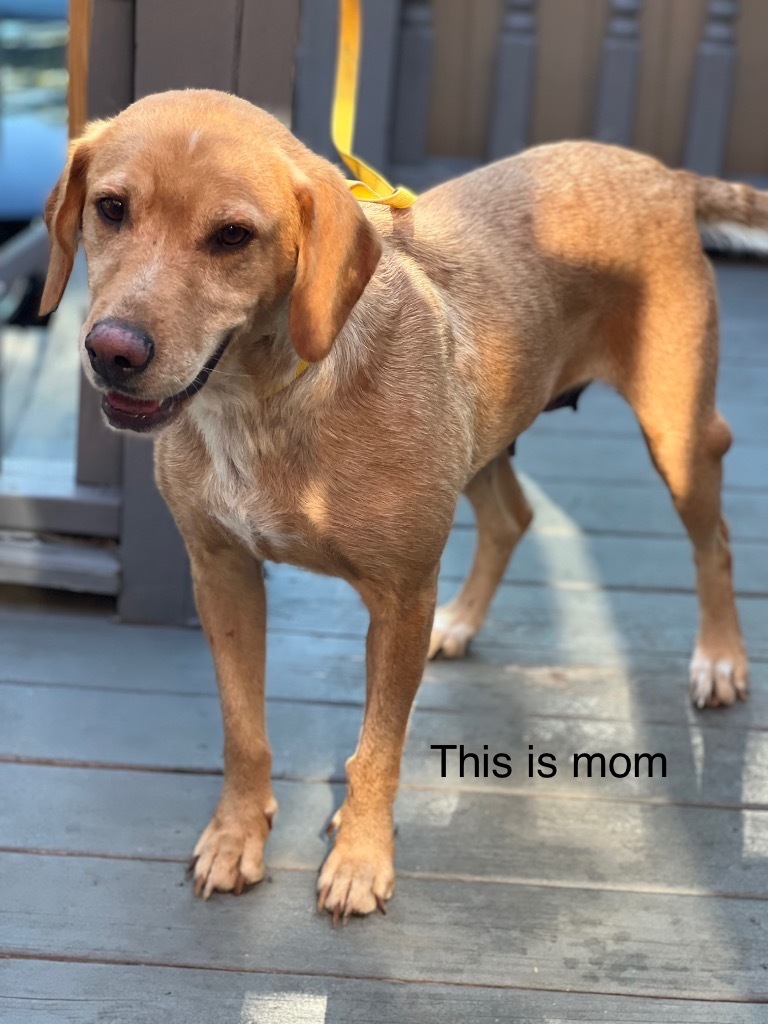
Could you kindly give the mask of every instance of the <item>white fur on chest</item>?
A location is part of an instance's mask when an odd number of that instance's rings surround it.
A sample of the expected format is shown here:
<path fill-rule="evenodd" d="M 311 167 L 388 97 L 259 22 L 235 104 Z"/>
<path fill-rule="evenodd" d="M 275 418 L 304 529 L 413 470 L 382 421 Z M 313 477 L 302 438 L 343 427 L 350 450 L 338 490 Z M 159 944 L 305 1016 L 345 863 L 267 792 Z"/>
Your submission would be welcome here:
<path fill-rule="evenodd" d="M 225 530 L 236 538 L 257 556 L 261 556 L 263 546 L 279 550 L 289 539 L 281 525 L 281 517 L 260 485 L 258 452 L 253 440 L 250 425 L 239 416 L 236 408 L 228 408 L 214 396 L 201 393 L 191 405 L 190 415 L 204 443 L 210 462 L 204 485 L 204 502 L 209 512 Z"/>

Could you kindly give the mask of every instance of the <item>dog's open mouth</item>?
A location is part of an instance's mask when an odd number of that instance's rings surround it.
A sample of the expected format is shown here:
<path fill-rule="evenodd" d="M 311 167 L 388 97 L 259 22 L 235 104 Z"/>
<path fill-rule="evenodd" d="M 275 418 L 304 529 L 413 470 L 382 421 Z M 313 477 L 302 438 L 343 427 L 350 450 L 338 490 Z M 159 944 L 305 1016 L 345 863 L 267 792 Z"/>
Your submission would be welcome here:
<path fill-rule="evenodd" d="M 162 402 L 137 400 L 110 390 L 102 397 L 102 409 L 109 422 L 113 427 L 143 432 L 150 430 L 159 425 L 168 423 L 180 410 L 180 402 L 177 396 L 169 397 Z"/>
<path fill-rule="evenodd" d="M 107 391 L 102 397 L 102 409 L 110 425 L 118 429 L 128 429 L 137 432 L 147 432 L 159 426 L 166 425 L 176 417 L 185 403 L 201 390 L 218 363 L 232 338 L 234 332 L 229 334 L 192 382 L 183 390 L 161 401 L 138 399 L 117 391 Z"/>

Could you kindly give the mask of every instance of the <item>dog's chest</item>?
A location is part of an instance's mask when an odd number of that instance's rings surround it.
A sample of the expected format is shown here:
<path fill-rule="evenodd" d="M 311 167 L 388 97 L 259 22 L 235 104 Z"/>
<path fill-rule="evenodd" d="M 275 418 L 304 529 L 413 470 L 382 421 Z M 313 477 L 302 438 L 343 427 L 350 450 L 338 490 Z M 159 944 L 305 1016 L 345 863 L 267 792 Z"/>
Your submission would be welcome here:
<path fill-rule="evenodd" d="M 193 420 L 204 442 L 208 463 L 203 478 L 201 499 L 205 510 L 226 532 L 234 537 L 257 557 L 281 560 L 299 539 L 291 511 L 279 495 L 287 488 L 275 486 L 274 473 L 266 472 L 265 465 L 274 466 L 275 452 L 265 452 L 247 426 L 236 416 L 223 414 L 200 403 Z"/>

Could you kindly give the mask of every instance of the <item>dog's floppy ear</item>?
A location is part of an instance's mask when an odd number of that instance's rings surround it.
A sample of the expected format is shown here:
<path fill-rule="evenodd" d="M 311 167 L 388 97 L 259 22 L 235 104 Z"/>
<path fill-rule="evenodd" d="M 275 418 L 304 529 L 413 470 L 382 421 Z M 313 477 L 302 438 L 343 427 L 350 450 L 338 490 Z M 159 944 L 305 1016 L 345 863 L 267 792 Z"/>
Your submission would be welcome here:
<path fill-rule="evenodd" d="M 40 309 L 40 316 L 47 315 L 58 306 L 72 270 L 80 229 L 85 197 L 87 171 L 95 140 L 106 122 L 95 122 L 87 127 L 83 137 L 71 144 L 67 163 L 61 176 L 49 196 L 45 206 L 44 218 L 50 237 L 50 259 Z"/>
<path fill-rule="evenodd" d="M 339 175 L 329 170 L 327 176 L 302 180 L 295 188 L 301 219 L 297 268 L 290 301 L 289 330 L 293 345 L 300 357 L 310 362 L 316 362 L 327 356 L 336 338 L 375 270 L 381 254 L 380 239 Z"/>

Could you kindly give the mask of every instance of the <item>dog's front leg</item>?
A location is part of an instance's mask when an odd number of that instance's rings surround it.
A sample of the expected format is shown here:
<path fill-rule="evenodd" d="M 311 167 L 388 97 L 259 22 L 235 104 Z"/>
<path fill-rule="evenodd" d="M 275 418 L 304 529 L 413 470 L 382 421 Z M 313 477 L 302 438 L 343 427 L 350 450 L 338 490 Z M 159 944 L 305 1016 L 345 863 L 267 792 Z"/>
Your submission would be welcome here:
<path fill-rule="evenodd" d="M 383 593 L 377 589 L 359 588 L 371 614 L 367 643 L 367 685 L 364 721 L 357 749 L 346 765 L 348 782 L 346 798 L 331 825 L 336 831 L 334 846 L 321 869 L 318 881 L 318 908 L 332 912 L 335 922 L 352 914 L 367 914 L 378 907 L 381 911 L 394 890 L 394 843 L 392 809 L 398 786 L 401 756 L 412 703 L 424 670 L 436 599 L 436 572 L 429 582 L 408 594 Z"/>
<path fill-rule="evenodd" d="M 271 787 L 271 754 L 265 726 L 265 665 L 266 597 L 261 564 L 239 549 L 219 546 L 212 548 L 189 545 L 196 601 L 200 618 L 214 657 L 224 728 L 224 781 L 217 809 L 194 849 L 195 892 L 207 898 L 215 890 L 241 892 L 246 885 L 260 881 L 264 874 L 263 850 L 277 806 Z"/>

